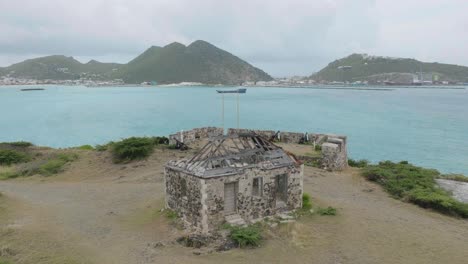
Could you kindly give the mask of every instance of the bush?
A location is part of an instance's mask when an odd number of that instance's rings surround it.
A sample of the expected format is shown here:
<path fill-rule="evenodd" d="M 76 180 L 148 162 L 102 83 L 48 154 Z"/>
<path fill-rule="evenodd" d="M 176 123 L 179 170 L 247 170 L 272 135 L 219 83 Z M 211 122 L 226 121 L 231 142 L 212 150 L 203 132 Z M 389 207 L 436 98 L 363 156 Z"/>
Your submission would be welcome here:
<path fill-rule="evenodd" d="M 233 241 L 237 243 L 240 248 L 242 248 L 248 246 L 255 247 L 259 246 L 263 238 L 260 226 L 256 225 L 251 225 L 246 227 L 232 226 L 227 226 L 230 230 L 230 234 L 229 236 Z"/>
<path fill-rule="evenodd" d="M 330 206 L 326 208 L 318 208 L 317 213 L 321 215 L 326 215 L 333 216 L 337 214 L 337 212 L 336 208 L 334 208 Z"/>
<path fill-rule="evenodd" d="M 143 159 L 149 156 L 153 152 L 154 144 L 155 146 L 153 138 L 144 137 L 131 137 L 118 142 L 114 143 L 111 148 L 115 163 L 133 161 L 131 160 Z"/>
<path fill-rule="evenodd" d="M 312 208 L 312 204 L 310 199 L 310 195 L 306 193 L 304 193 L 302 197 L 302 209 L 307 210 L 313 209 Z"/>
<path fill-rule="evenodd" d="M 30 160 L 30 157 L 24 153 L 13 150 L 4 149 L 0 149 L 0 165 L 10 165 L 23 162 L 26 162 Z"/>
<path fill-rule="evenodd" d="M 442 213 L 446 214 L 459 216 L 464 218 L 468 218 L 468 204 L 463 203 L 456 200 L 447 192 L 437 187 L 435 179 L 441 176 L 437 170 L 431 169 L 427 169 L 415 166 L 407 162 L 394 163 L 390 161 L 385 161 L 375 165 L 371 165 L 364 169 L 362 173 L 369 180 L 374 181 L 382 185 L 384 189 L 396 198 L 416 204 L 424 208 L 431 208 Z"/>
<path fill-rule="evenodd" d="M 39 173 L 45 176 L 50 176 L 48 175 L 56 174 L 63 171 L 63 167 L 67 162 L 63 160 L 57 159 L 52 159 L 54 160 L 50 160 L 44 164 L 39 167 Z"/>
<path fill-rule="evenodd" d="M 20 176 L 20 174 L 16 172 L 13 172 L 10 171 L 6 172 L 1 172 L 0 175 L 0 180 L 3 180 L 16 178 Z"/>
<path fill-rule="evenodd" d="M 363 168 L 368 166 L 369 165 L 369 161 L 364 159 L 359 160 L 349 159 L 348 160 L 348 165 L 352 167 Z"/>
<path fill-rule="evenodd" d="M 114 142 L 112 142 L 112 141 L 108 143 L 103 145 L 99 145 L 99 144 L 95 146 L 95 150 L 100 151 L 100 152 L 108 150 L 109 148 Z"/>
<path fill-rule="evenodd" d="M 58 155 L 56 155 L 58 156 L 54 159 L 48 161 L 39 167 L 39 173 L 45 176 L 48 176 L 62 172 L 64 170 L 63 168 L 68 162 L 72 162 L 78 158 L 78 155 L 74 154 L 67 154 L 63 153 Z"/>
<path fill-rule="evenodd" d="M 94 147 L 90 145 L 83 145 L 76 148 L 79 148 L 77 149 L 84 150 L 94 150 Z"/>
<path fill-rule="evenodd" d="M 314 148 L 315 151 L 321 151 L 322 150 L 322 146 L 317 144 L 316 144 Z"/>
<path fill-rule="evenodd" d="M 20 147 L 24 148 L 28 147 L 33 146 L 33 144 L 29 142 L 23 141 L 18 141 L 14 142 L 6 142 L 2 144 L 6 144 L 14 147 Z"/>
<path fill-rule="evenodd" d="M 161 136 L 163 137 L 158 136 L 156 137 L 152 137 L 153 141 L 155 145 L 168 145 L 169 143 L 169 139 L 167 137 Z"/>

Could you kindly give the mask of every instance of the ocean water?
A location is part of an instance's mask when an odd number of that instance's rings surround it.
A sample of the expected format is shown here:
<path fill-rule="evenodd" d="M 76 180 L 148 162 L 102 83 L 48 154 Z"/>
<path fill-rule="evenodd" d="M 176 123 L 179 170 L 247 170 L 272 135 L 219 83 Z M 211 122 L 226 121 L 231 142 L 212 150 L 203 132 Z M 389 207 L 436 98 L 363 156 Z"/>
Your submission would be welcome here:
<path fill-rule="evenodd" d="M 349 156 L 356 159 L 366 158 L 372 161 L 389 160 L 407 160 L 418 165 L 439 169 L 444 172 L 456 172 L 468 174 L 468 90 L 440 89 L 419 89 L 397 88 L 391 91 L 314 89 L 302 88 L 263 88 L 253 87 L 240 97 L 240 126 L 246 128 L 267 129 L 289 131 L 331 133 L 348 135 Z M 131 136 L 167 135 L 174 132 L 204 126 L 221 126 L 221 96 L 211 87 L 112 87 L 100 88 L 45 86 L 45 91 L 20 92 L 20 87 L 0 87 L 0 142 L 21 140 L 30 141 L 38 145 L 57 147 L 67 147 L 88 144 L 99 144 Z M 225 95 L 225 127 L 236 127 L 236 95 Z"/>

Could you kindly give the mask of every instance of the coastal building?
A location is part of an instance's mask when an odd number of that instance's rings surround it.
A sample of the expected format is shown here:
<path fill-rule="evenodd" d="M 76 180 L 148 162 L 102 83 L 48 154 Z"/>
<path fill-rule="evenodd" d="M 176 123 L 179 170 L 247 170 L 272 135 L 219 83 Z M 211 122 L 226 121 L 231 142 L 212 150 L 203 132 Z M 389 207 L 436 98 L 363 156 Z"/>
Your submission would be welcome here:
<path fill-rule="evenodd" d="M 177 212 L 187 225 L 195 231 L 203 233 L 209 233 L 226 221 L 232 224 L 241 224 L 254 222 L 265 217 L 273 215 L 281 211 L 293 210 L 302 206 L 303 183 L 303 164 L 291 154 L 255 133 L 240 133 L 230 135 L 211 138 L 207 144 L 195 155 L 191 158 L 168 162 L 165 167 L 165 206 Z"/>

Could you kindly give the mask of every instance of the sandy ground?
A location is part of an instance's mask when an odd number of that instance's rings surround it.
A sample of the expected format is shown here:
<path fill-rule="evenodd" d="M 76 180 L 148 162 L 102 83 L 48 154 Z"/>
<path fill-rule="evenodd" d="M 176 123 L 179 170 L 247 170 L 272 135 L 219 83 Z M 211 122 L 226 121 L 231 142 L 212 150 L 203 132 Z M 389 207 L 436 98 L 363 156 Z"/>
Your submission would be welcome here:
<path fill-rule="evenodd" d="M 332 173 L 309 167 L 305 169 L 305 192 L 310 193 L 316 206 L 333 206 L 338 208 L 338 216 L 323 216 L 315 215 L 302 218 L 296 222 L 279 226 L 277 230 L 268 233 L 266 243 L 259 249 L 239 249 L 218 253 L 195 255 L 193 249 L 183 247 L 172 242 L 184 232 L 175 227 L 159 211 L 163 206 L 163 179 L 162 166 L 169 159 L 180 158 L 191 154 L 159 149 L 148 160 L 122 165 L 112 164 L 109 154 L 90 151 L 79 151 L 80 158 L 69 166 L 64 173 L 50 177 L 36 177 L 0 182 L 0 253 L 0 260 L 2 255 L 14 263 L 203 263 L 354 263 L 468 263 L 468 221 L 452 218 L 392 199 L 376 185 L 365 180 L 354 170 L 337 173 Z M 289 150 L 299 154 L 307 152 L 309 146 L 288 146 Z M 166 246 L 156 247 L 155 242 L 163 242 Z"/>

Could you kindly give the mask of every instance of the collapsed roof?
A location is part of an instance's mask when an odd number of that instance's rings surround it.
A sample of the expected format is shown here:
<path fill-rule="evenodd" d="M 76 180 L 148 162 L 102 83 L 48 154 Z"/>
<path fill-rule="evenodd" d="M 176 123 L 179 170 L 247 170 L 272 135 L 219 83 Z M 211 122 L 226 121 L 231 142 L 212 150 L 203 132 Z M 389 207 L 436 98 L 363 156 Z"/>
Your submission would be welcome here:
<path fill-rule="evenodd" d="M 190 160 L 185 159 L 177 161 L 171 161 L 165 166 L 167 167 L 187 173 L 196 176 L 204 178 L 233 175 L 247 168 L 257 167 L 261 169 L 270 169 L 290 166 L 299 164 L 293 155 L 288 153 L 278 146 L 254 133 L 243 133 L 213 138 L 194 156 Z"/>

